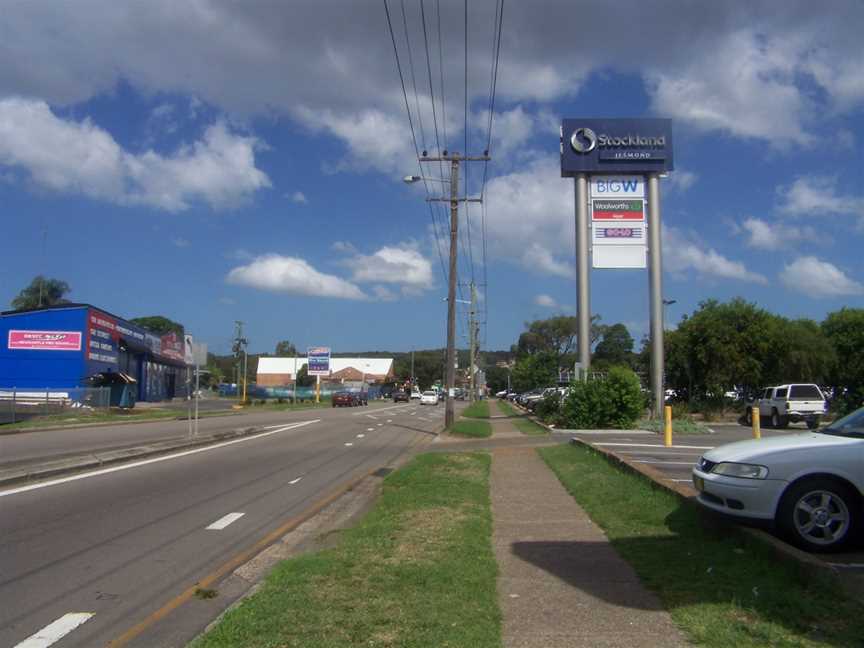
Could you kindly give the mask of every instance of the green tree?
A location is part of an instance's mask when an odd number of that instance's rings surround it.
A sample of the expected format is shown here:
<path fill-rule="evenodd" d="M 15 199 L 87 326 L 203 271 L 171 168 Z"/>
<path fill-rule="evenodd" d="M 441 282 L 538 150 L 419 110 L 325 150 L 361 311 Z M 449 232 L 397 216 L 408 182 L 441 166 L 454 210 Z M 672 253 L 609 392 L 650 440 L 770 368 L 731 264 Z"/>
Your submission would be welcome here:
<path fill-rule="evenodd" d="M 72 289 L 65 281 L 48 278 L 38 275 L 31 281 L 30 285 L 20 291 L 17 297 L 12 300 L 11 305 L 14 310 L 25 310 L 60 304 L 69 303 L 64 297 Z"/>
<path fill-rule="evenodd" d="M 275 357 L 295 357 L 297 354 L 297 350 L 294 344 L 287 340 L 277 342 L 275 349 Z"/>
<path fill-rule="evenodd" d="M 304 364 L 298 371 L 296 381 L 297 387 L 309 387 L 315 385 L 317 380 L 316 376 L 310 376 L 308 373 L 308 367 Z"/>
<path fill-rule="evenodd" d="M 485 369 L 487 386 L 493 394 L 506 389 L 508 385 L 508 381 L 509 369 L 503 367 L 499 367 L 495 365 L 490 365 Z"/>
<path fill-rule="evenodd" d="M 595 348 L 592 364 L 600 362 L 610 365 L 630 366 L 632 361 L 634 342 L 628 330 L 624 324 L 619 323 L 603 327 L 602 338 Z"/>
<path fill-rule="evenodd" d="M 834 400 L 839 413 L 845 413 L 861 406 L 864 401 L 864 309 L 845 308 L 828 314 L 821 327 L 834 351 L 836 359 L 829 374 L 829 380 L 834 392 Z"/>
<path fill-rule="evenodd" d="M 143 327 L 156 334 L 163 335 L 172 332 L 182 336 L 184 333 L 184 326 L 163 316 L 146 316 L 131 319 L 130 322 Z"/>
<path fill-rule="evenodd" d="M 553 352 L 546 351 L 537 353 L 520 358 L 516 363 L 512 371 L 512 386 L 517 391 L 524 391 L 540 387 L 554 386 L 558 379 L 558 364 L 556 356 Z"/>

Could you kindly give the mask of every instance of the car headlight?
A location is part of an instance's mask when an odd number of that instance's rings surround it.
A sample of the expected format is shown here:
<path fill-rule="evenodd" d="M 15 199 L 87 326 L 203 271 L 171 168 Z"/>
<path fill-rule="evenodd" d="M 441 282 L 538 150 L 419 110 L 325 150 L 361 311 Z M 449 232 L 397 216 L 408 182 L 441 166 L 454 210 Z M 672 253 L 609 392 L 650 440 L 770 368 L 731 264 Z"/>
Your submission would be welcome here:
<path fill-rule="evenodd" d="M 712 473 L 726 476 L 753 479 L 766 479 L 769 471 L 767 467 L 759 465 L 727 462 L 721 462 L 714 466 Z"/>

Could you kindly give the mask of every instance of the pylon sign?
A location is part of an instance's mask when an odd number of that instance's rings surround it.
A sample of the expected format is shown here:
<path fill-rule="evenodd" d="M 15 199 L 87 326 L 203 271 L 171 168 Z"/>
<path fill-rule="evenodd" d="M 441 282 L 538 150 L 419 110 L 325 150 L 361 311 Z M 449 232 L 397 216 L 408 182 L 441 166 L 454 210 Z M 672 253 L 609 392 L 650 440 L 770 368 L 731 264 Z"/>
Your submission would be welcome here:
<path fill-rule="evenodd" d="M 593 176 L 590 180 L 590 210 L 592 239 L 592 267 L 597 268 L 647 268 L 647 226 L 645 204 L 645 176 Z"/>
<path fill-rule="evenodd" d="M 331 349 L 328 347 L 309 347 L 307 350 L 307 375 L 329 376 L 330 372 L 330 357 Z"/>

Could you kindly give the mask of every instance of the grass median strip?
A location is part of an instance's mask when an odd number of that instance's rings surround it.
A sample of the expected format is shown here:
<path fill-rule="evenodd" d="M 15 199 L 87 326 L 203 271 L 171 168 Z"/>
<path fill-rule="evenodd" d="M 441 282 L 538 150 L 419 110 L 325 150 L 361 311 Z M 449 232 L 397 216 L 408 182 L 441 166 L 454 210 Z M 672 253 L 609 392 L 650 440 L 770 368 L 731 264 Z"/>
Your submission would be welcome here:
<path fill-rule="evenodd" d="M 530 418 L 518 418 L 513 420 L 513 424 L 519 429 L 522 434 L 529 435 L 545 435 L 549 433 L 547 429 L 538 424 Z"/>
<path fill-rule="evenodd" d="M 598 452 L 579 446 L 559 446 L 537 450 L 563 484 L 596 523 L 601 526 L 618 552 L 630 563 L 646 585 L 657 593 L 677 624 L 701 647 L 821 646 L 860 646 L 864 632 L 864 606 L 844 596 L 835 584 L 808 577 L 791 564 L 778 560 L 769 549 L 724 524 L 706 524 L 699 510 L 667 492 L 654 488 L 642 478 L 612 467 Z"/>
<path fill-rule="evenodd" d="M 673 419 L 672 423 L 673 429 L 673 434 L 677 435 L 700 434 L 711 434 L 711 430 L 705 425 L 701 423 L 687 419 Z M 642 419 L 636 425 L 636 429 L 650 431 L 661 434 L 665 431 L 665 422 L 658 419 Z"/>
<path fill-rule="evenodd" d="M 470 405 L 463 410 L 461 415 L 464 417 L 473 418 L 479 418 L 488 419 L 490 415 L 488 400 L 480 400 Z"/>
<path fill-rule="evenodd" d="M 510 403 L 504 400 L 498 399 L 497 404 L 498 408 L 501 412 L 509 417 L 515 417 L 520 416 L 514 409 Z"/>
<path fill-rule="evenodd" d="M 450 431 L 452 435 L 459 436 L 481 438 L 491 437 L 492 433 L 492 428 L 489 422 L 481 420 L 471 419 L 461 419 L 456 421 Z"/>
<path fill-rule="evenodd" d="M 294 647 L 403 646 L 499 647 L 501 643 L 501 620 L 496 595 L 497 568 L 491 544 L 492 523 L 489 496 L 490 456 L 479 454 L 435 454 L 418 455 L 410 464 L 387 477 L 378 504 L 359 525 L 344 532 L 337 547 L 283 562 L 269 575 L 261 589 L 230 612 L 209 633 L 192 644 L 194 648 Z"/>

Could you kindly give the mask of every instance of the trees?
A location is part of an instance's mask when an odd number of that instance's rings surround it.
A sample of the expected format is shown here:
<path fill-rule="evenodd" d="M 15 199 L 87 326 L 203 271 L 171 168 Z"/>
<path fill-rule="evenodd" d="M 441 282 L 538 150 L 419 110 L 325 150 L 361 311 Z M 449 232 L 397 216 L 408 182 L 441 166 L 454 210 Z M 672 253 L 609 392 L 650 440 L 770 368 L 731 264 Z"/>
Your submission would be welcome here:
<path fill-rule="evenodd" d="M 839 413 L 845 413 L 864 404 L 864 309 L 843 308 L 828 315 L 821 325 L 821 329 L 835 353 L 835 361 L 829 373 L 829 382 L 834 390 L 834 398 Z"/>
<path fill-rule="evenodd" d="M 277 357 L 293 357 L 297 356 L 297 350 L 294 344 L 287 340 L 277 342 L 274 355 Z"/>
<path fill-rule="evenodd" d="M 601 363 L 609 365 L 631 366 L 633 362 L 633 352 L 634 342 L 626 326 L 620 323 L 602 327 L 602 338 L 595 348 L 591 365 L 597 368 L 594 363 Z"/>
<path fill-rule="evenodd" d="M 184 334 L 184 326 L 163 316 L 146 316 L 130 319 L 129 321 L 145 328 L 156 334 L 163 335 L 172 332 L 176 333 L 181 336 Z"/>
<path fill-rule="evenodd" d="M 543 351 L 518 359 L 511 373 L 512 387 L 517 391 L 524 391 L 539 387 L 554 386 L 558 381 L 558 366 L 554 353 L 547 351 Z"/>
<path fill-rule="evenodd" d="M 66 303 L 69 303 L 64 297 L 72 288 L 64 281 L 45 277 L 41 275 L 37 275 L 28 286 L 21 290 L 17 297 L 12 300 L 11 305 L 14 310 L 24 310 Z"/>

